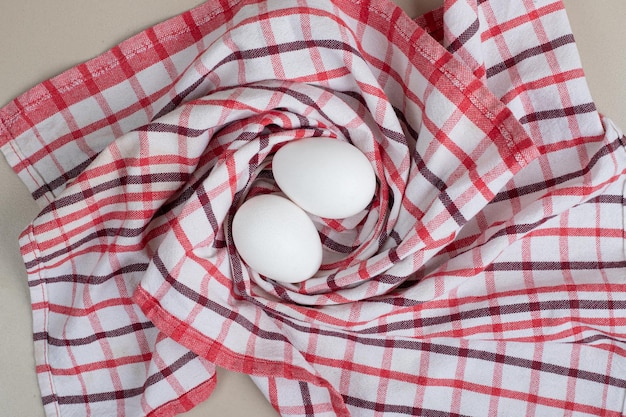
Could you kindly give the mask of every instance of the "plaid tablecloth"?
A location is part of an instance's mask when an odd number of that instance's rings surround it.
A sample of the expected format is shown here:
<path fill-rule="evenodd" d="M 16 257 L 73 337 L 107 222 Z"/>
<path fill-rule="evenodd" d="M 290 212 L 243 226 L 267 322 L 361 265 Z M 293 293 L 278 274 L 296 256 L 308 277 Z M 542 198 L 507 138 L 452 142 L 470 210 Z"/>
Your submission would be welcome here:
<path fill-rule="evenodd" d="M 249 374 L 278 412 L 286 416 L 382 415 L 465 416 L 622 416 L 626 394 L 626 260 L 624 244 L 625 136 L 593 106 L 562 1 L 449 0 L 443 7 L 413 21 L 388 0 L 213 0 L 141 33 L 99 56 L 33 88 L 0 111 L 0 147 L 43 210 L 20 238 L 31 290 L 37 372 L 47 416 L 170 416 L 189 409 L 209 396 L 216 383 L 215 365 Z M 271 171 L 271 155 L 284 143 L 306 137 L 328 137 L 353 143 L 369 158 L 378 176 L 377 196 L 364 212 L 343 220 L 314 219 L 324 246 L 323 270 L 302 285 L 273 283 L 248 268 L 236 254 L 229 225 L 236 208 L 250 196 L 276 191 Z"/>

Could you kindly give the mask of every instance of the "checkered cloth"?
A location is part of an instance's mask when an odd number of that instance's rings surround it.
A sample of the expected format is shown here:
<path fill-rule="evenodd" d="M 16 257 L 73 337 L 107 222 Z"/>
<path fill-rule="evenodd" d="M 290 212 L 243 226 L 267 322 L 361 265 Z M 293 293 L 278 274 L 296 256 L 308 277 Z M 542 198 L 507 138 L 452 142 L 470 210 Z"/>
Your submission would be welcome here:
<path fill-rule="evenodd" d="M 626 394 L 626 260 L 624 244 L 624 193 L 626 162 L 623 134 L 596 111 L 586 83 L 562 1 L 449 0 L 442 8 L 413 20 L 387 0 L 213 0 L 145 31 L 96 58 L 33 88 L 0 111 L 0 147 L 43 211 L 20 237 L 31 289 L 37 373 L 47 416 L 170 416 L 189 409 L 209 396 L 216 383 L 215 365 L 249 374 L 281 416 L 411 415 L 438 416 L 622 416 Z M 255 273 L 242 262 L 233 246 L 230 223 L 236 208 L 253 195 L 276 191 L 271 169 L 272 155 L 282 144 L 305 137 L 327 137 L 352 143 L 368 157 L 378 176 L 376 197 L 364 212 L 343 220 L 313 218 L 325 248 L 321 272 L 303 284 L 279 284 Z"/>

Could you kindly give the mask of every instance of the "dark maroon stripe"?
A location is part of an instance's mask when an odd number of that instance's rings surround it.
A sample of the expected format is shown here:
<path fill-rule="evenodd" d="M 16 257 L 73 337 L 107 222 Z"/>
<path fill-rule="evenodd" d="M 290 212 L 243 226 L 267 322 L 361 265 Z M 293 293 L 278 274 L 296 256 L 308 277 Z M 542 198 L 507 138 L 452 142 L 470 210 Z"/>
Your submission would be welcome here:
<path fill-rule="evenodd" d="M 402 138 L 402 140 L 395 140 L 398 142 L 407 145 L 408 143 L 405 133 L 406 132 L 411 139 L 412 139 L 414 145 L 415 141 L 419 138 L 419 127 L 415 128 L 406 117 L 406 116 L 398 107 L 393 107 L 394 112 L 396 116 L 400 122 L 402 127 L 402 132 L 393 132 Z M 423 112 L 424 106 L 422 102 L 417 103 Z M 385 130 L 386 135 L 389 136 L 386 132 Z"/>
<path fill-rule="evenodd" d="M 446 183 L 432 172 L 424 160 L 415 149 L 413 153 L 413 159 L 415 162 L 418 170 L 422 176 L 438 190 L 443 193 L 447 187 Z M 411 196 L 405 195 L 405 198 L 410 199 Z M 419 198 L 422 196 L 414 196 L 414 198 Z"/>
<path fill-rule="evenodd" d="M 328 287 L 331 292 L 335 292 L 340 290 L 343 288 L 336 283 L 337 272 L 331 274 L 330 274 L 329 274 L 327 278 L 326 283 Z M 285 293 L 286 296 L 289 293 Z M 285 298 L 288 299 L 290 298 Z"/>
<path fill-rule="evenodd" d="M 529 114 L 520 118 L 520 123 L 525 124 L 543 120 L 554 119 L 576 115 L 578 114 L 591 113 L 597 110 L 594 103 L 586 103 L 580 105 L 564 108 L 553 109 L 541 111 Z"/>
<path fill-rule="evenodd" d="M 311 398 L 309 387 L 308 383 L 304 381 L 299 381 L 299 386 L 302 399 L 302 403 L 304 407 L 306 417 L 315 417 L 315 413 Z"/>
<path fill-rule="evenodd" d="M 509 272 L 526 271 L 564 271 L 585 270 L 594 271 L 610 269 L 621 269 L 626 267 L 626 261 L 605 262 L 599 261 L 562 261 L 558 262 L 538 261 L 520 261 L 516 262 L 497 262 L 490 265 L 485 268 L 486 271 L 505 271 Z"/>
<path fill-rule="evenodd" d="M 105 283 L 119 275 L 130 274 L 138 272 L 143 272 L 148 268 L 148 263 L 137 263 L 126 265 L 109 274 L 100 276 L 96 275 L 69 274 L 29 281 L 29 287 L 34 287 L 43 283 L 49 284 L 56 283 L 72 283 L 94 285 L 99 285 Z"/>
<path fill-rule="evenodd" d="M 198 357 L 196 354 L 191 351 L 189 351 L 183 355 L 169 366 L 160 370 L 156 373 L 148 377 L 145 382 L 143 386 L 144 389 L 161 381 L 173 374 L 187 365 Z"/>
<path fill-rule="evenodd" d="M 588 204 L 594 204 L 598 203 L 603 204 L 611 204 L 626 205 L 626 198 L 621 195 L 600 195 L 586 202 Z"/>
<path fill-rule="evenodd" d="M 196 181 L 186 188 L 180 191 L 173 199 L 169 200 L 158 209 L 154 214 L 153 218 L 157 218 L 162 216 L 180 206 L 184 204 L 195 194 L 197 189 L 209 175 L 210 171 L 209 170 L 196 180 Z"/>
<path fill-rule="evenodd" d="M 392 247 L 394 248 L 389 249 L 388 253 L 388 257 L 391 262 L 395 265 L 396 264 L 400 261 L 400 258 L 397 252 L 397 247 Z"/>
<path fill-rule="evenodd" d="M 626 388 L 626 379 L 611 377 L 601 373 L 586 371 L 540 361 L 514 357 L 514 356 L 473 349 L 433 344 L 426 343 L 425 345 L 419 346 L 420 350 L 456 357 L 475 359 L 492 363 L 496 363 L 526 369 L 541 370 L 539 371 L 561 376 L 570 377 L 575 374 L 576 378 L 604 385 L 605 384 L 621 388 Z M 411 340 L 394 340 L 389 347 L 396 349 L 415 349 L 416 342 Z"/>
<path fill-rule="evenodd" d="M 228 62 L 262 58 L 279 55 L 296 51 L 308 51 L 319 48 L 348 52 L 358 57 L 362 58 L 360 52 L 347 43 L 332 39 L 310 39 L 308 40 L 300 40 L 244 50 L 236 51 L 226 57 L 215 66 L 216 68 Z"/>
<path fill-rule="evenodd" d="M 396 286 L 400 284 L 406 280 L 406 277 L 400 277 L 395 275 L 387 274 L 380 274 L 375 276 L 375 277 L 370 280 L 377 282 L 378 282 L 387 286 Z"/>
<path fill-rule="evenodd" d="M 188 127 L 184 126 L 176 125 L 155 122 L 143 126 L 136 129 L 136 131 L 147 132 L 168 133 L 175 134 L 179 136 L 183 136 L 191 138 L 197 138 L 208 131 L 205 129 L 192 129 Z"/>
<path fill-rule="evenodd" d="M 442 411 L 427 409 L 420 407 L 404 405 L 399 405 L 377 402 L 347 395 L 343 395 L 343 399 L 346 405 L 379 413 L 387 413 L 397 415 L 401 415 L 427 417 L 470 417 L 465 415 L 454 413 L 447 411 Z M 411 399 L 407 399 L 408 402 Z"/>
<path fill-rule="evenodd" d="M 40 215 L 53 211 L 59 208 L 71 205 L 83 201 L 87 198 L 93 197 L 97 194 L 128 185 L 136 185 L 171 182 L 178 183 L 185 183 L 190 177 L 189 173 L 173 172 L 164 172 L 162 173 L 157 173 L 137 175 L 128 175 L 119 177 L 99 184 L 95 186 L 77 193 L 62 197 L 55 200 L 44 209 Z"/>
<path fill-rule="evenodd" d="M 374 277 L 370 278 L 370 281 L 377 282 L 386 286 L 394 287 L 399 285 L 406 280 L 406 277 L 399 276 L 388 274 L 379 274 Z M 338 291 L 344 289 L 336 283 L 336 279 L 337 273 L 333 273 L 328 276 L 326 283 L 331 291 Z M 393 250 L 389 252 L 391 258 L 399 259 Z M 286 301 L 292 301 L 288 294 L 289 293 L 285 293 L 283 299 Z"/>
<path fill-rule="evenodd" d="M 597 311 L 604 313 L 608 311 L 618 311 L 626 309 L 626 301 L 573 300 L 567 299 L 528 303 L 521 303 L 473 309 L 448 313 L 440 316 L 426 317 L 417 317 L 413 319 L 397 321 L 381 325 L 364 328 L 359 333 L 366 335 L 376 335 L 411 328 L 424 328 L 460 322 L 494 316 L 501 317 L 540 311 L 545 313 L 552 311 L 556 313 L 561 312 L 558 316 L 562 316 L 564 312 L 576 310 Z M 397 305 L 392 298 L 381 301 Z M 406 302 L 403 306 L 409 306 Z"/>
<path fill-rule="evenodd" d="M 56 189 L 64 185 L 69 181 L 75 178 L 82 172 L 92 163 L 96 156 L 94 155 L 83 162 L 79 164 L 74 168 L 64 173 L 60 176 L 50 181 L 32 192 L 33 199 L 38 199 L 48 192 L 52 192 Z"/>
<path fill-rule="evenodd" d="M 547 179 L 543 181 L 509 190 L 502 191 L 496 195 L 492 202 L 498 202 L 517 198 L 521 196 L 538 192 L 542 192 L 546 190 L 571 180 L 575 178 L 582 177 L 588 174 L 602 158 L 613 153 L 622 146 L 620 142 L 616 140 L 600 148 L 590 159 L 587 165 L 581 169 L 561 176 Z"/>
<path fill-rule="evenodd" d="M 407 146 L 408 143 L 405 134 L 402 132 L 397 132 L 389 129 L 383 126 L 377 124 L 378 129 L 383 133 L 385 137 L 397 143 Z M 418 134 L 415 132 L 415 136 L 411 136 L 416 139 Z"/>
<path fill-rule="evenodd" d="M 455 203 L 454 203 L 446 192 L 443 192 L 438 195 L 439 200 L 443 203 L 445 208 L 458 225 L 462 226 L 467 223 L 467 219 L 462 215 L 461 211 Z"/>
<path fill-rule="evenodd" d="M 558 48 L 566 45 L 575 43 L 574 36 L 571 34 L 567 34 L 541 45 L 527 49 L 512 57 L 487 69 L 486 74 L 487 78 L 492 77 L 518 64 L 526 59 L 536 56 L 541 55 Z"/>
<path fill-rule="evenodd" d="M 463 33 L 452 42 L 450 44 L 447 49 L 450 53 L 454 53 L 463 47 L 463 45 L 469 41 L 473 36 L 477 34 L 480 24 L 478 19 L 476 19 Z"/>
<path fill-rule="evenodd" d="M 106 401 L 112 401 L 131 398 L 144 394 L 144 387 L 137 388 L 115 391 L 78 395 L 71 395 L 65 396 L 57 395 L 53 395 L 42 397 L 43 406 L 44 405 L 55 402 L 62 405 L 83 404 L 96 403 Z"/>
<path fill-rule="evenodd" d="M 323 246 L 337 253 L 348 254 L 354 252 L 358 247 L 358 245 L 353 246 L 349 246 L 341 244 L 332 239 L 324 234 L 320 233 L 320 236 Z"/>
<path fill-rule="evenodd" d="M 428 165 L 414 147 L 410 158 L 415 162 L 417 168 L 421 175 L 438 190 L 443 193 L 446 190 L 447 186 L 445 182 L 431 171 Z M 418 139 L 419 133 L 410 124 L 403 113 L 396 109 L 396 114 L 402 124 L 408 132 L 410 137 L 414 139 Z M 403 143 L 407 144 L 406 138 L 403 134 Z M 406 195 L 404 197 L 410 200 L 412 196 Z"/>
<path fill-rule="evenodd" d="M 587 345 L 594 343 L 594 344 L 598 344 L 598 342 L 605 341 L 611 344 L 623 344 L 623 340 L 615 337 L 610 337 L 606 335 L 602 334 L 598 334 L 592 336 L 581 339 L 576 341 L 576 343 Z"/>
<path fill-rule="evenodd" d="M 169 113 L 178 107 L 184 100 L 187 96 L 191 94 L 204 82 L 206 76 L 199 79 L 187 88 L 178 94 L 168 103 L 159 111 L 158 111 L 152 119 L 155 120 Z"/>
<path fill-rule="evenodd" d="M 33 337 L 35 341 L 45 340 L 49 345 L 56 346 L 84 346 L 101 340 L 124 336 L 130 334 L 137 332 L 142 332 L 149 329 L 155 328 L 152 322 L 140 322 L 107 331 L 98 332 L 82 338 L 66 339 L 60 339 L 49 334 L 49 332 L 42 332 L 34 333 Z"/>
<path fill-rule="evenodd" d="M 217 221 L 216 217 L 213 210 L 211 201 L 205 189 L 204 185 L 200 185 L 200 186 L 196 192 L 196 194 L 204 210 L 206 218 L 207 218 L 210 224 L 212 229 L 213 235 L 217 235 L 220 226 Z"/>
<path fill-rule="evenodd" d="M 149 222 L 140 228 L 122 228 L 118 227 L 112 228 L 106 228 L 98 229 L 77 241 L 47 255 L 39 257 L 31 261 L 25 263 L 25 267 L 28 269 L 32 268 L 43 262 L 44 263 L 69 253 L 93 240 L 98 240 L 104 237 L 136 237 L 142 235 L 150 225 Z M 101 249 L 95 249 L 95 251 L 101 252 Z M 98 243 L 96 246 L 100 246 Z"/>

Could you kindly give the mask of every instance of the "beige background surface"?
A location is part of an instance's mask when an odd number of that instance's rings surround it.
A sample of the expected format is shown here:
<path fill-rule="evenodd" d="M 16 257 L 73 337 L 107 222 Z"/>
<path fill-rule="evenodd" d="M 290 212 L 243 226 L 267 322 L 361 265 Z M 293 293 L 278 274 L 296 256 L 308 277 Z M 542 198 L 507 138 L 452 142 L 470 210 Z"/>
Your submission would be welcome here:
<path fill-rule="evenodd" d="M 142 29 L 199 4 L 202 0 L 111 0 L 104 2 L 73 0 L 40 1 L 34 0 L 2 1 L 0 16 L 0 107 L 34 85 L 72 66 L 95 56 Z M 9 168 L 4 158 L 0 158 L 0 296 L 0 416 L 15 417 L 39 417 L 44 416 L 35 375 L 31 334 L 31 318 L 26 276 L 17 245 L 17 236 L 38 212 L 25 188 Z M 626 30 L 623 19 L 626 15 L 626 0 L 566 0 L 566 5 L 593 96 L 601 112 L 614 120 L 622 129 L 626 128 Z M 276 416 L 275 412 L 246 376 L 222 371 L 218 375 L 220 382 L 211 398 L 185 415 L 189 417 L 208 416 Z M 437 6 L 443 0 L 395 0 L 412 16 Z"/>

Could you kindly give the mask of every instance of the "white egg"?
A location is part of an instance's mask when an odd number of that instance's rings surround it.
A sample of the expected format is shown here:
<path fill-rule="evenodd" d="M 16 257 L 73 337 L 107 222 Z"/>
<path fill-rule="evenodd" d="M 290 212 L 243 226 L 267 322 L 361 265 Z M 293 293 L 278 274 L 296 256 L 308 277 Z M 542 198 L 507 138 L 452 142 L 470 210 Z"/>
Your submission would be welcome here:
<path fill-rule="evenodd" d="M 349 217 L 360 212 L 370 204 L 376 188 L 376 176 L 368 159 L 358 148 L 344 141 L 328 138 L 307 138 L 288 143 L 278 150 L 274 156 L 272 164 L 273 175 L 278 185 L 287 197 L 309 213 L 322 217 L 337 219 Z"/>
<path fill-rule="evenodd" d="M 234 244 L 241 258 L 252 269 L 270 279 L 287 283 L 294 283 L 301 282 L 309 278 L 317 272 L 322 262 L 322 247 L 319 235 L 311 219 L 302 209 L 287 199 L 276 195 L 261 195 L 249 199 L 239 207 L 232 221 L 232 233 Z"/>

